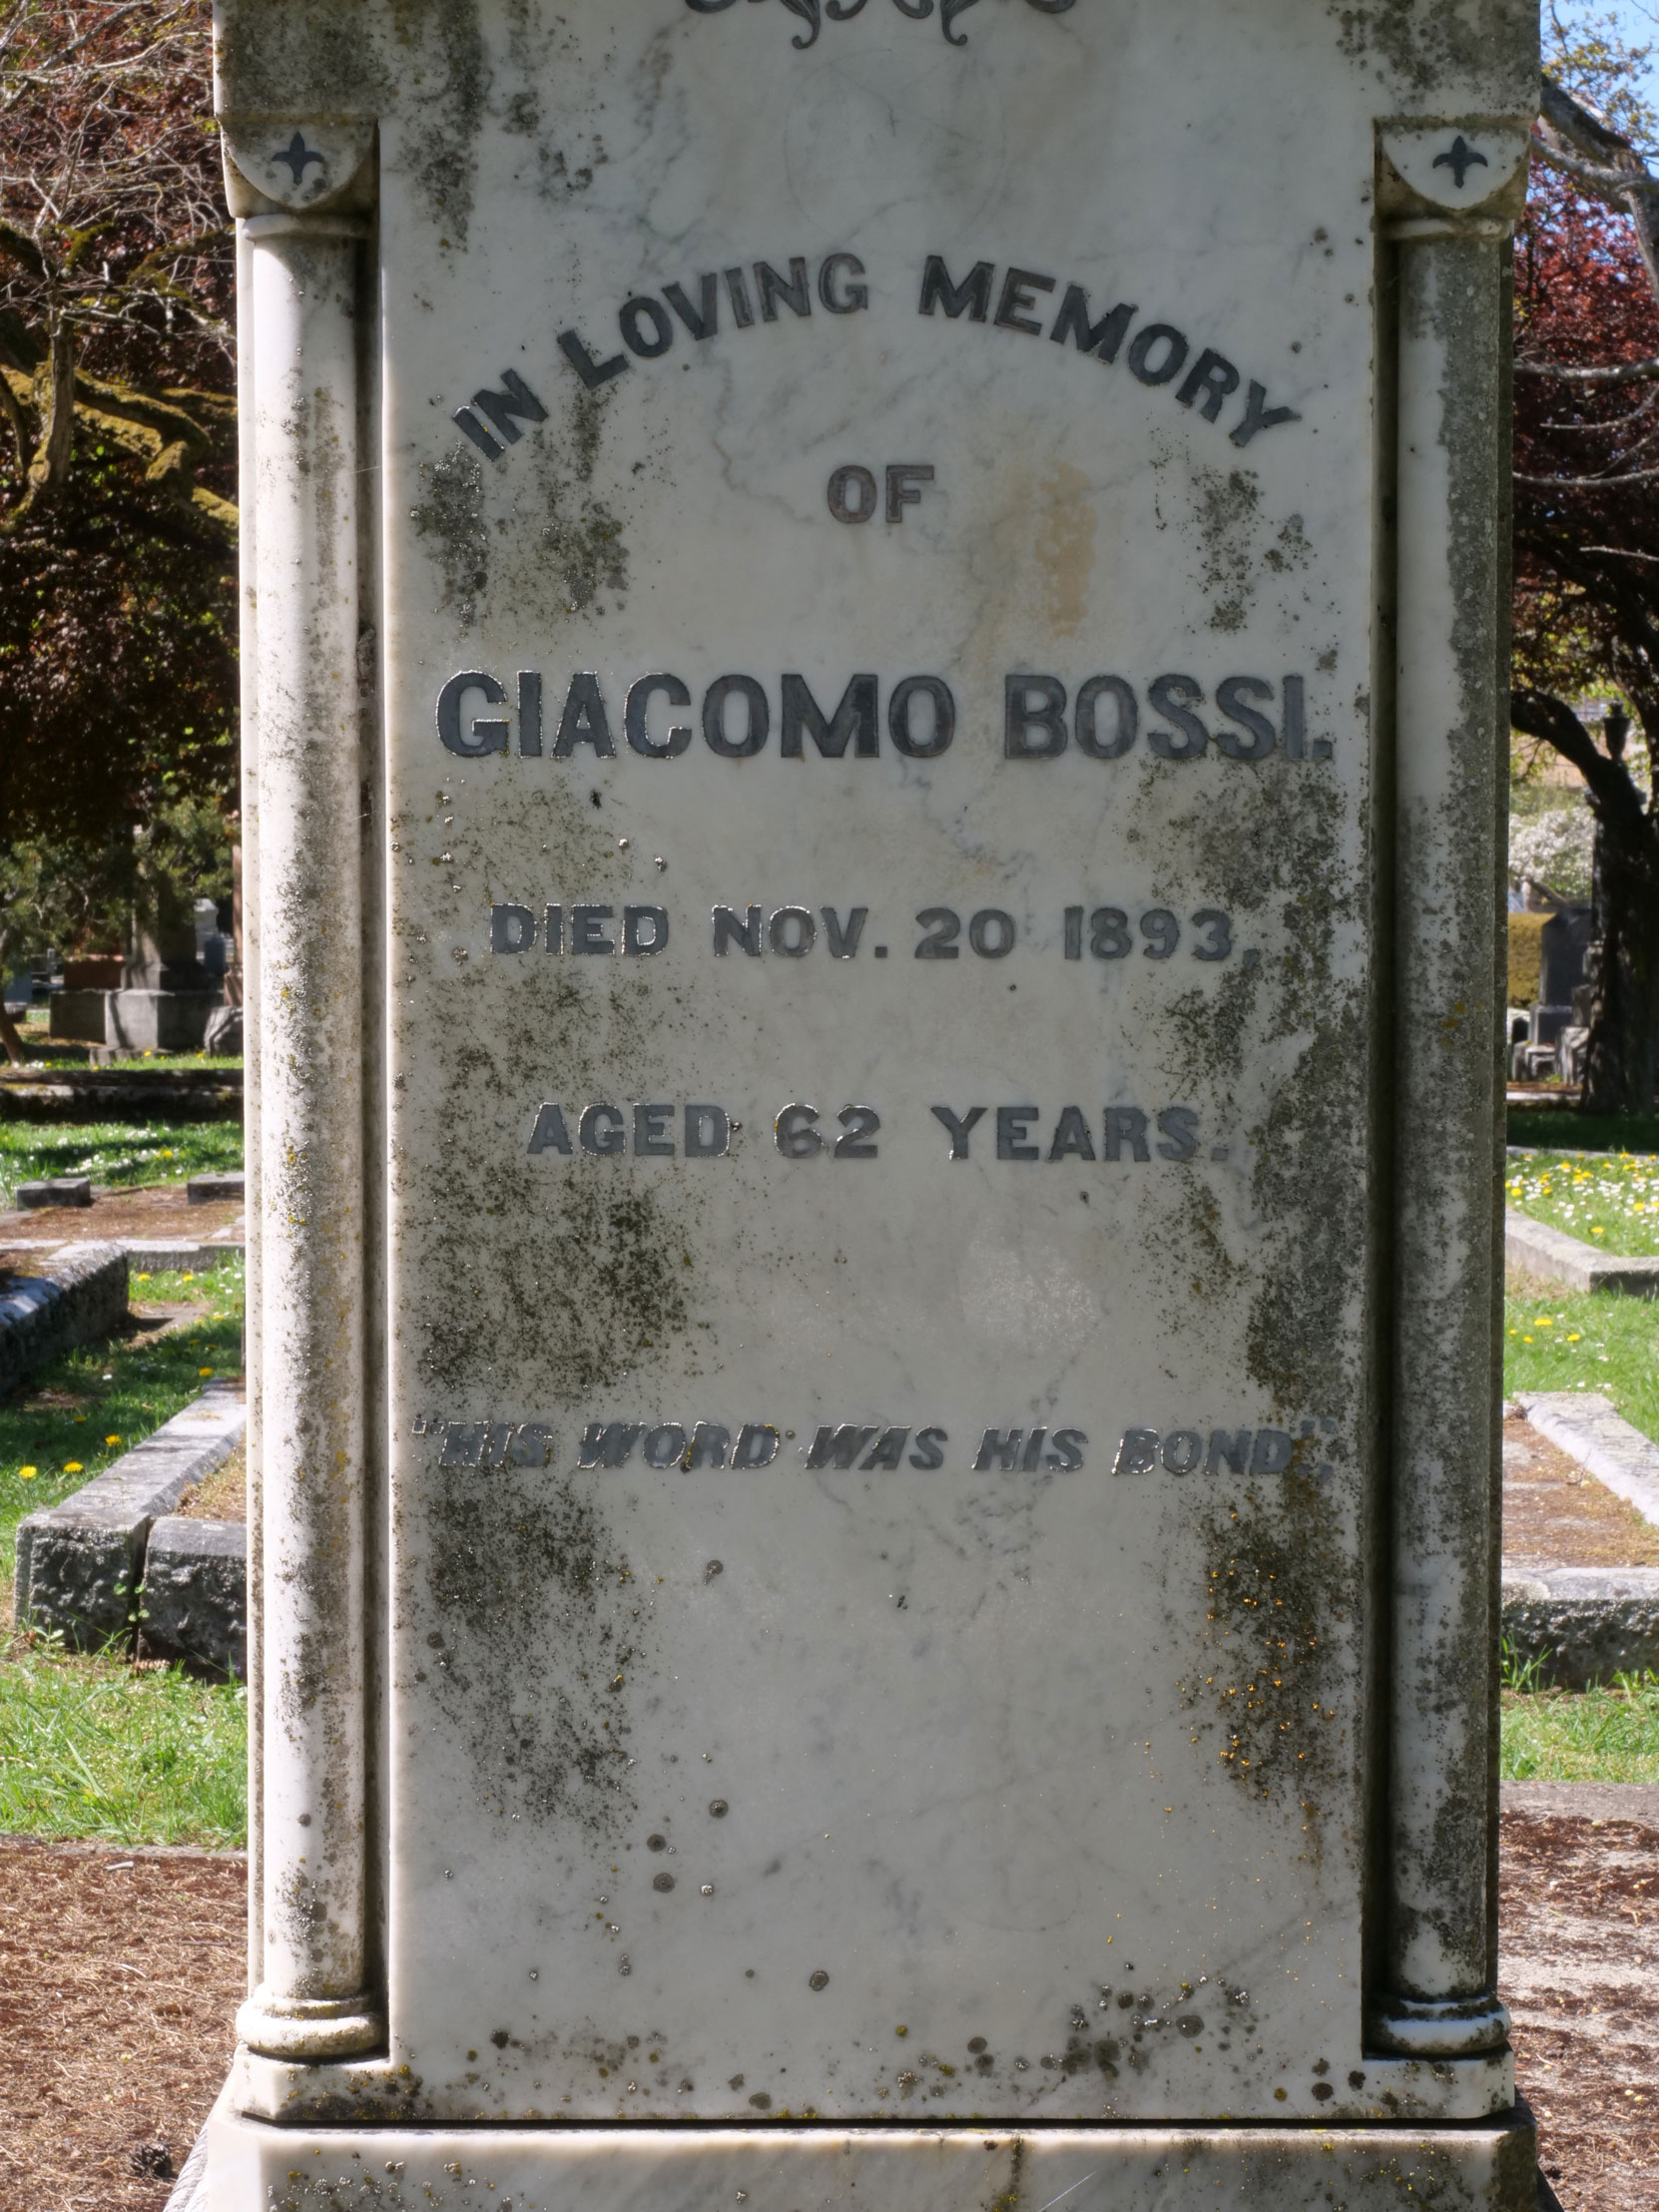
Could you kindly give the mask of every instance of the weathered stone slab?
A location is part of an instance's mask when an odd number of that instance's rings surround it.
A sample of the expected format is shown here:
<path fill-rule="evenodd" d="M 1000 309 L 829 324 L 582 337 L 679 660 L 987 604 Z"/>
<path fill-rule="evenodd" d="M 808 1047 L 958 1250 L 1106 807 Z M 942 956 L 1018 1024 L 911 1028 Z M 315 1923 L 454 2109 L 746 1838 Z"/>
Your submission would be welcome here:
<path fill-rule="evenodd" d="M 129 1265 L 122 1247 L 107 1242 L 59 1245 L 50 1255 L 38 1276 L 13 1276 L 0 1290 L 0 1390 L 75 1346 L 106 1334 L 127 1312 Z"/>
<path fill-rule="evenodd" d="M 197 1400 L 60 1505 L 29 1515 L 18 1530 L 15 1577 L 15 1617 L 39 1627 L 60 1630 L 71 1643 L 90 1649 L 127 1632 L 133 1619 L 147 1541 L 153 1522 L 172 1513 L 186 1492 L 225 1462 L 245 1433 L 246 1409 L 230 1385 L 210 1385 Z"/>
<path fill-rule="evenodd" d="M 1533 1426 L 1654 1525 L 1659 1525 L 1659 1447 L 1616 1411 L 1610 1401 L 1595 1392 L 1522 1392 L 1514 1399 Z"/>
<path fill-rule="evenodd" d="M 447 2204 L 481 2207 L 506 2200 L 543 2203 L 550 2171 L 558 2175 L 558 2202 L 572 2212 L 638 2212 L 669 2197 L 686 2212 L 724 2212 L 736 2202 L 789 2203 L 805 2212 L 846 2212 L 875 2201 L 887 2212 L 959 2212 L 963 2203 L 1050 2205 L 1073 2193 L 1112 2212 L 1164 2212 L 1174 2204 L 1338 2207 L 1340 2212 L 1397 2212 L 1400 2205 L 1501 2206 L 1505 2212 L 1535 2212 L 1531 2137 L 1492 2125 L 1436 2136 L 1406 2125 L 1374 2129 L 1317 2125 L 1304 2130 L 1133 2126 L 1111 2131 L 973 2129 L 864 2131 L 714 2128 L 695 2132 L 575 2131 L 386 2131 L 374 2149 L 405 2203 L 427 2190 Z M 350 2167 L 327 2134 L 237 2120 L 221 2103 L 209 2123 L 209 2168 L 247 2204 L 279 2203 L 286 2212 L 328 2212 Z"/>
<path fill-rule="evenodd" d="M 244 1199 L 246 1192 L 246 1171 L 227 1171 L 205 1172 L 191 1177 L 187 1183 L 187 1201 L 192 1205 Z"/>
<path fill-rule="evenodd" d="M 245 1256 L 245 1240 L 240 1234 L 204 1242 L 188 1242 L 171 1239 L 133 1239 L 125 1241 L 123 1247 L 134 1267 L 149 1272 L 203 1272 L 212 1270 Z"/>
<path fill-rule="evenodd" d="M 26 1181 L 17 1187 L 15 1204 L 24 1211 L 63 1207 L 90 1207 L 93 1202 L 91 1177 L 81 1176 Z"/>
<path fill-rule="evenodd" d="M 156 1520 L 150 1528 L 144 1559 L 140 1606 L 140 1647 L 148 1656 L 183 1661 L 245 1680 L 247 1670 L 247 1524 L 170 1515 Z"/>
<path fill-rule="evenodd" d="M 1648 1297 L 1659 1295 L 1659 1258 L 1627 1257 L 1602 1253 L 1583 1241 L 1509 1208 L 1505 1217 L 1505 1260 L 1507 1269 L 1545 1283 L 1556 1283 L 1576 1292 L 1605 1291 Z"/>
<path fill-rule="evenodd" d="M 1547 1680 L 1564 1688 L 1582 1689 L 1595 1682 L 1609 1682 L 1616 1673 L 1659 1670 L 1659 1569 L 1548 1568 L 1504 1573 L 1502 1580 L 1502 1634 L 1518 1660 L 1539 1662 Z"/>

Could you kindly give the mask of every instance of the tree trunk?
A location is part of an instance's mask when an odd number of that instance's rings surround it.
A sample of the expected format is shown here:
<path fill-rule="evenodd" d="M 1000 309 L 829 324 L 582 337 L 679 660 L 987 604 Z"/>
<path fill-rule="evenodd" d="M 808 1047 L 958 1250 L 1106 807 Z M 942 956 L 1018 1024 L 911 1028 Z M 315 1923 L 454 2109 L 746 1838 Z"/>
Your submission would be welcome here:
<path fill-rule="evenodd" d="M 73 332 L 68 324 L 60 320 L 52 332 L 47 363 L 37 374 L 37 382 L 45 387 L 42 396 L 42 426 L 35 456 L 27 475 L 31 496 L 61 484 L 67 476 L 73 452 L 76 345 Z"/>
<path fill-rule="evenodd" d="M 4 998 L 0 995 L 0 1043 L 4 1048 L 8 1061 L 14 1066 L 22 1066 L 27 1061 L 21 1034 L 4 1002 Z"/>
<path fill-rule="evenodd" d="M 1581 1111 L 1604 1116 L 1652 1115 L 1659 1072 L 1659 848 L 1653 825 L 1643 818 L 1640 842 L 1633 847 L 1604 818 L 1601 840 L 1604 909 L 1608 917 L 1587 1051 Z"/>

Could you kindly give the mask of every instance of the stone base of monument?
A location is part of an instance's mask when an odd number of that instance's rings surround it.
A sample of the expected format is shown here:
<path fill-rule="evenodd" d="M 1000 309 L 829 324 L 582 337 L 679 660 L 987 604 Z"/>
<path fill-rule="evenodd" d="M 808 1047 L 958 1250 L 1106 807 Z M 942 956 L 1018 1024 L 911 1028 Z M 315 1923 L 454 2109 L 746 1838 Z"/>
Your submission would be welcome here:
<path fill-rule="evenodd" d="M 65 990 L 54 995 L 49 1014 L 49 1037 L 128 1050 L 194 1051 L 203 1047 L 211 1019 L 224 1008 L 224 990 L 173 990 L 126 988 L 118 990 Z"/>
<path fill-rule="evenodd" d="M 404 2129 L 293 2128 L 239 2118 L 225 2097 L 208 2125 L 204 2202 L 305 2212 L 351 2199 L 384 2205 L 543 2206 L 555 2201 L 563 2212 L 629 2212 L 644 2204 L 673 2205 L 674 2212 L 724 2212 L 749 2202 L 760 2212 L 822 2212 L 876 2204 L 882 2212 L 961 2212 L 965 2205 L 1046 2212 L 1069 2196 L 1096 2212 L 1214 2212 L 1217 2206 L 1250 2205 L 1277 2212 L 1382 2212 L 1441 2203 L 1464 2212 L 1535 2212 L 1537 2132 L 1526 2108 L 1457 2130 L 1401 2127 L 1166 2127 L 983 2129 L 711 2128 L 705 2131 Z"/>

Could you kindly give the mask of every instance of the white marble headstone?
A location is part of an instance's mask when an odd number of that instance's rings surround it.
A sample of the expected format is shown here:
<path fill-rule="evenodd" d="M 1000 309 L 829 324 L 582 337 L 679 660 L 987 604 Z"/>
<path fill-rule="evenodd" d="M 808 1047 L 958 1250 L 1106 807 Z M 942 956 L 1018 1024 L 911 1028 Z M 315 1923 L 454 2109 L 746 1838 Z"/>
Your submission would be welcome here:
<path fill-rule="evenodd" d="M 1374 1766 L 1387 1206 L 1387 637 L 1380 622 L 1379 117 L 1404 115 L 1390 160 L 1436 208 L 1458 191 L 1410 119 L 1456 113 L 1475 204 L 1512 178 L 1525 133 L 1435 89 L 1424 24 L 1364 34 L 1309 0 L 1177 10 L 1085 0 L 531 0 L 426 28 L 378 113 L 377 635 L 385 751 L 385 1979 L 390 2065 L 454 2122 L 1312 2120 L 1490 2108 L 1367 2046 L 1367 1843 L 1382 1782 Z"/>
<path fill-rule="evenodd" d="M 915 22 L 886 2 L 807 36 L 782 5 L 706 14 L 575 6 L 501 107 L 437 239 L 418 178 L 385 199 L 393 1090 L 393 1921 L 398 2048 L 479 2110 L 573 2116 L 1107 2114 L 1297 2106 L 1359 2053 L 1358 1558 L 1365 1330 L 1371 598 L 1371 138 L 1331 106 L 1265 136 L 1280 62 L 1240 53 L 1224 110 L 1199 54 L 1112 36 L 1101 13 L 1006 4 Z"/>

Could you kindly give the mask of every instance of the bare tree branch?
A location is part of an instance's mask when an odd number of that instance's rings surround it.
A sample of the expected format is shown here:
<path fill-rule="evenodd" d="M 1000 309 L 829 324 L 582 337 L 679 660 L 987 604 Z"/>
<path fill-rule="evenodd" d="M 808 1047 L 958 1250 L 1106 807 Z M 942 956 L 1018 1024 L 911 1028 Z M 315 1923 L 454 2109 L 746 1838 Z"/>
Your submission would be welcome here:
<path fill-rule="evenodd" d="M 1541 78 L 1541 118 L 1532 145 L 1547 166 L 1565 170 L 1598 194 L 1604 192 L 1629 215 L 1642 261 L 1654 297 L 1659 300 L 1659 187 L 1628 139 L 1546 73 Z M 1621 177 L 1628 180 L 1622 187 L 1603 187 L 1599 179 Z M 1575 163 L 1565 148 L 1573 147 L 1589 161 Z M 1599 181 L 1589 184 L 1592 171 Z"/>
<path fill-rule="evenodd" d="M 1605 476 L 1533 476 L 1517 471 L 1513 472 L 1513 481 L 1533 488 L 1590 491 L 1619 488 L 1659 480 L 1659 468 Z"/>
<path fill-rule="evenodd" d="M 1557 379 L 1588 388 L 1609 388 L 1638 382 L 1659 381 L 1659 357 L 1610 366 L 1580 367 L 1557 363 L 1516 359 L 1512 364 L 1515 375 Z"/>

